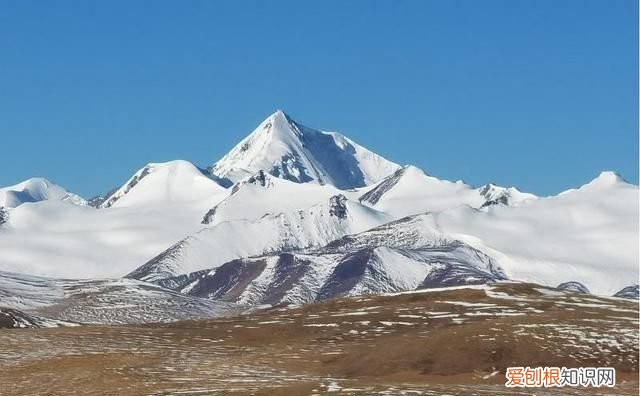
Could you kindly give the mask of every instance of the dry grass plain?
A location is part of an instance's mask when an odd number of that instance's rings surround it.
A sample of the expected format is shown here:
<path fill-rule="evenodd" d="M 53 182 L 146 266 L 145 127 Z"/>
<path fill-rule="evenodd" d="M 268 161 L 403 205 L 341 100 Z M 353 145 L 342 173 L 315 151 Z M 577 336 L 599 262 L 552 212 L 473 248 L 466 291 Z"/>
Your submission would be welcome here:
<path fill-rule="evenodd" d="M 394 295 L 345 298 L 297 307 L 278 307 L 223 319 L 137 326 L 90 326 L 43 329 L 0 330 L 0 395 L 301 395 L 325 394 L 354 395 L 638 395 L 638 302 L 559 292 L 534 285 L 509 283 L 482 287 L 440 290 Z M 614 388 L 568 388 L 516 390 L 504 388 L 504 371 L 511 366 L 611 366 L 617 369 L 618 385 Z"/>

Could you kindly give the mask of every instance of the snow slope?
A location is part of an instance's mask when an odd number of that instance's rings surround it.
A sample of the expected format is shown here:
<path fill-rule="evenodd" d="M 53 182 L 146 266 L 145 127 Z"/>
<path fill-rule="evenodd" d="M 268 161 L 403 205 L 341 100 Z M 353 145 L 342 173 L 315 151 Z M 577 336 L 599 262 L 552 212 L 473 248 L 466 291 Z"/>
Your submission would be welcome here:
<path fill-rule="evenodd" d="M 104 202 L 101 210 L 86 206 L 69 205 L 65 202 L 50 200 L 20 206 L 13 208 L 0 228 L 0 270 L 26 273 L 35 275 L 73 278 L 116 277 L 125 275 L 179 240 L 199 230 L 203 214 L 210 208 L 226 197 L 229 193 L 187 161 L 173 161 L 161 164 L 149 164 L 139 171 Z"/>
<path fill-rule="evenodd" d="M 321 202 L 307 209 L 268 215 L 253 220 L 239 219 L 217 223 L 183 239 L 127 276 L 135 279 L 156 281 L 181 274 L 185 274 L 204 269 L 214 268 L 230 260 L 276 252 L 323 246 L 327 243 L 344 235 L 359 232 L 386 222 L 391 219 L 386 215 L 347 199 L 343 194 L 326 198 Z"/>
<path fill-rule="evenodd" d="M 613 172 L 603 172 L 600 176 L 580 188 L 567 191 L 557 196 L 527 201 L 517 206 L 491 206 L 486 212 L 464 207 L 456 208 L 433 215 L 435 222 L 447 233 L 481 250 L 495 258 L 511 279 L 523 280 L 555 286 L 563 282 L 574 281 L 580 282 L 595 294 L 611 295 L 624 287 L 637 283 L 639 255 L 638 234 L 638 214 L 639 201 L 638 186 L 627 183 Z"/>
<path fill-rule="evenodd" d="M 480 283 L 504 279 L 503 273 L 491 258 L 463 243 L 449 238 L 437 229 L 430 216 L 423 214 L 388 223 L 357 234 L 344 236 L 323 247 L 259 257 L 232 260 L 207 272 L 202 272 L 178 288 L 186 294 L 200 297 L 220 299 L 248 304 L 306 303 L 336 297 L 410 290 L 418 288 Z"/>
<path fill-rule="evenodd" d="M 323 201 L 328 201 L 330 197 L 341 194 L 354 199 L 358 196 L 358 190 L 342 191 L 330 185 L 320 185 L 312 183 L 297 183 L 275 177 L 261 171 L 254 175 L 234 185 L 229 195 L 208 211 L 203 218 L 203 224 L 215 225 L 227 221 L 239 219 L 251 220 L 258 219 L 267 215 L 272 215 L 306 209 Z"/>
<path fill-rule="evenodd" d="M 89 207 L 78 207 L 59 202 L 48 201 L 35 204 L 23 205 L 11 210 L 8 221 L 0 227 L 0 270 L 46 276 L 80 278 L 123 276 L 182 238 L 198 230 L 202 212 L 206 210 L 206 203 L 201 209 L 180 205 L 116 208 L 99 210 Z"/>
<path fill-rule="evenodd" d="M 540 283 L 554 287 L 565 282 L 579 282 L 597 294 L 610 295 L 634 283 L 638 276 L 638 187 L 625 182 L 614 174 L 605 172 L 589 184 L 554 197 L 542 198 L 526 197 L 510 206 L 497 204 L 478 209 L 464 203 L 439 212 L 429 212 L 386 223 L 358 234 L 342 229 L 343 235 L 319 250 L 308 249 L 329 238 L 305 239 L 308 232 L 320 229 L 332 230 L 326 224 L 306 223 L 298 218 L 268 216 L 259 223 L 247 222 L 241 231 L 233 230 L 240 222 L 230 221 L 204 231 L 195 241 L 191 239 L 159 260 L 171 268 L 163 276 L 201 270 L 207 262 L 215 264 L 209 274 L 191 279 L 186 291 L 209 296 L 238 295 L 236 288 L 210 290 L 211 285 L 228 284 L 231 280 L 224 281 L 230 273 L 236 281 L 246 275 L 251 283 L 255 273 L 261 274 L 240 301 L 273 301 L 274 296 L 252 297 L 250 290 L 267 290 L 268 269 L 291 265 L 298 271 L 300 266 L 314 265 L 314 269 L 302 284 L 291 289 L 305 290 L 305 299 L 339 295 L 348 289 L 350 293 L 379 291 L 418 284 L 422 287 L 435 287 L 469 281 L 484 281 L 503 278 Z M 337 264 L 344 261 L 343 272 L 348 274 L 366 262 L 371 273 L 385 275 L 326 289 L 327 273 L 335 270 Z M 440 255 L 436 266 L 434 254 L 442 247 L 451 247 L 467 246 L 468 257 Z M 270 248 L 272 252 L 293 252 L 293 259 L 278 253 L 278 258 L 236 259 L 268 253 Z M 410 276 L 424 264 L 414 265 L 415 261 L 429 264 L 429 276 Z M 273 221 L 277 219 L 287 218 L 291 228 Z M 486 265 L 480 268 L 469 267 L 468 263 L 477 261 Z M 387 219 L 398 216 L 395 203 Z M 286 235 L 292 229 L 299 229 L 300 234 Z M 396 279 L 403 274 L 410 277 L 401 282 Z M 290 293 L 295 301 L 304 298 Z M 234 254 L 219 253 L 236 249 Z M 337 233 L 329 232 L 328 237 L 336 237 Z M 346 282 L 341 274 L 339 284 Z M 479 190 L 463 189 L 467 193 Z M 502 188 L 498 194 L 510 191 Z"/>
<path fill-rule="evenodd" d="M 399 168 L 399 166 L 364 148 L 339 133 L 318 131 L 304 126 L 294 121 L 282 111 L 278 110 L 262 122 L 253 132 L 210 168 L 211 174 L 224 183 L 230 185 L 248 177 L 262 170 L 277 177 L 300 183 L 310 182 L 320 184 L 330 184 L 341 189 L 360 187 L 377 182 Z"/>
<path fill-rule="evenodd" d="M 513 187 L 505 188 L 489 184 L 478 189 L 473 188 L 461 182 L 451 182 L 426 175 L 422 170 L 413 166 L 405 166 L 378 183 L 359 198 L 362 203 L 370 206 L 399 218 L 409 215 L 426 212 L 437 212 L 456 207 L 466 205 L 476 208 L 493 204 L 501 204 L 514 205 L 529 199 L 537 198 L 532 194 L 522 193 Z"/>
<path fill-rule="evenodd" d="M 0 188 L 0 207 L 9 208 L 14 208 L 23 204 L 48 200 L 55 200 L 62 201 L 82 206 L 88 205 L 86 201 L 78 195 L 70 193 L 63 188 L 43 178 L 32 178 L 12 186 Z"/>
<path fill-rule="evenodd" d="M 150 163 L 138 171 L 120 188 L 108 196 L 100 206 L 101 208 L 135 206 L 163 203 L 187 202 L 198 201 L 213 197 L 221 197 L 227 194 L 226 190 L 207 176 L 199 169 L 190 162 L 181 160 L 177 160 L 164 163 Z"/>

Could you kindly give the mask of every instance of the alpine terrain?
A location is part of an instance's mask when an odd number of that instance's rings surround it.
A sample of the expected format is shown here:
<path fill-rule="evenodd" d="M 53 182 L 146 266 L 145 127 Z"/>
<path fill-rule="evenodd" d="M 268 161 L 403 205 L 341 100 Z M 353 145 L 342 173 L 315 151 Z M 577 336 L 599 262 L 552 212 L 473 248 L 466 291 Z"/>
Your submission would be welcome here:
<path fill-rule="evenodd" d="M 541 196 L 488 182 L 474 187 L 462 181 L 442 180 L 415 166 L 393 163 L 341 134 L 308 128 L 279 109 L 221 158 L 204 168 L 184 160 L 145 164 L 144 158 L 120 186 L 105 186 L 106 193 L 87 200 L 39 176 L 0 190 L 0 387 L 16 394 L 78 395 L 76 385 L 92 394 L 325 394 L 468 394 L 472 388 L 496 395 L 508 366 L 609 366 L 617 368 L 621 385 L 615 394 L 637 394 L 638 353 L 639 189 L 611 170 L 602 172 L 591 180 L 553 196 Z M 569 394 L 550 389 L 535 394 Z"/>

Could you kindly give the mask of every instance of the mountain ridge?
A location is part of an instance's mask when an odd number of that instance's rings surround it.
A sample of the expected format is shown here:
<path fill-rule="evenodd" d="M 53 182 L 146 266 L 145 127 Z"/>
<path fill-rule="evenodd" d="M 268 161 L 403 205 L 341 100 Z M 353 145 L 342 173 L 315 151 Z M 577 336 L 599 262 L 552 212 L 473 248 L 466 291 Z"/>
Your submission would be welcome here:
<path fill-rule="evenodd" d="M 361 187 L 379 180 L 400 167 L 336 132 L 325 132 L 306 127 L 295 121 L 281 110 L 278 110 L 263 121 L 254 131 L 241 141 L 224 156 L 209 168 L 209 172 L 218 179 L 229 185 L 262 170 L 274 176 L 300 183 L 310 182 L 321 184 L 330 184 L 340 189 L 347 189 Z"/>
<path fill-rule="evenodd" d="M 402 167 L 360 146 L 338 132 L 325 132 L 303 126 L 282 111 L 276 111 L 206 171 L 185 160 L 146 164 L 113 192 L 81 205 L 69 205 L 72 193 L 45 195 L 45 188 L 27 190 L 26 199 L 14 200 L 8 208 L 0 206 L 0 269 L 52 276 L 83 277 L 138 275 L 150 281 L 179 283 L 204 270 L 265 255 L 300 254 L 300 250 L 335 249 L 312 252 L 324 260 L 348 253 L 354 256 L 348 262 L 369 265 L 368 270 L 385 272 L 385 262 L 414 262 L 401 257 L 420 257 L 413 246 L 386 246 L 384 241 L 374 238 L 350 252 L 336 250 L 336 244 L 355 240 L 355 235 L 381 227 L 395 227 L 412 218 L 422 218 L 420 228 L 426 239 L 440 237 L 465 244 L 495 260 L 509 278 L 538 282 L 552 286 L 567 282 L 580 282 L 596 293 L 606 294 L 630 285 L 621 283 L 636 272 L 637 250 L 632 248 L 637 231 L 638 188 L 608 170 L 584 185 L 550 197 L 541 197 L 491 183 L 478 187 L 437 178 L 412 165 Z M 460 277 L 475 275 L 449 258 L 427 283 L 433 286 Z M 404 238 L 408 244 L 414 236 L 401 228 L 383 237 L 389 240 Z M 601 264 L 605 262 L 616 271 L 607 271 Z"/>

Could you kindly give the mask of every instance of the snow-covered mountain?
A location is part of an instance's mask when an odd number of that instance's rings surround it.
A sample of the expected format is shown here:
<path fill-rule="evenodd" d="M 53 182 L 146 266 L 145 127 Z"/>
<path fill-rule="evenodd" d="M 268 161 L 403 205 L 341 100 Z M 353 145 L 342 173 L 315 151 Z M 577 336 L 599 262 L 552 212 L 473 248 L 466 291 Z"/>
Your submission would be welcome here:
<path fill-rule="evenodd" d="M 330 185 L 320 185 L 312 183 L 297 183 L 275 177 L 263 171 L 259 171 L 254 175 L 231 186 L 228 196 L 213 207 L 203 216 L 202 224 L 214 225 L 222 222 L 241 219 L 250 220 L 260 219 L 264 216 L 307 209 L 312 206 L 329 200 L 331 196 L 343 195 L 351 199 L 356 199 L 358 195 L 358 190 L 342 191 Z"/>
<path fill-rule="evenodd" d="M 321 197 L 321 202 L 303 210 L 288 211 L 256 217 L 252 213 L 246 218 L 238 218 L 219 222 L 183 239 L 128 275 L 129 278 L 157 282 L 164 285 L 163 279 L 204 269 L 211 269 L 234 259 L 313 247 L 319 247 L 345 235 L 360 232 L 389 221 L 390 217 L 373 209 L 349 200 L 342 194 L 329 197 Z M 280 195 L 284 200 L 286 195 Z"/>
<path fill-rule="evenodd" d="M 6 222 L 0 226 L 0 270 L 43 276 L 71 278 L 98 278 L 123 276 L 176 242 L 200 229 L 202 216 L 213 202 L 200 202 L 185 204 L 152 205 L 97 209 L 90 207 L 81 207 L 57 201 L 44 201 L 36 204 L 24 205 L 11 209 Z"/>
<path fill-rule="evenodd" d="M 364 148 L 341 134 L 334 132 L 324 132 L 303 126 L 292 119 L 282 111 L 278 110 L 266 119 L 247 137 L 238 144 L 226 155 L 210 167 L 211 174 L 225 185 L 230 185 L 249 177 L 261 170 L 278 177 L 299 183 L 329 184 L 341 189 L 347 189 L 365 186 L 380 180 L 399 168 L 398 165 Z"/>
<path fill-rule="evenodd" d="M 51 199 L 28 205 L 21 205 L 10 210 L 0 227 L 0 270 L 25 273 L 34 275 L 73 278 L 114 277 L 123 276 L 181 239 L 199 230 L 201 220 L 206 211 L 228 195 L 229 191 L 220 186 L 188 161 L 172 161 L 167 163 L 149 164 L 140 170 L 105 200 L 99 210 L 89 206 L 70 205 L 66 202 Z M 58 197 L 67 197 L 59 192 Z"/>
<path fill-rule="evenodd" d="M 373 212 L 366 212 L 367 205 L 359 206 L 344 197 L 348 214 L 357 209 L 367 215 L 350 217 L 348 222 L 320 222 L 317 217 L 324 212 L 320 207 L 277 215 L 268 215 L 258 220 L 226 220 L 187 238 L 163 253 L 129 276 L 154 281 L 169 287 L 184 287 L 183 282 L 195 282 L 204 275 L 191 273 L 208 267 L 213 269 L 205 277 L 216 273 L 216 268 L 224 268 L 224 273 L 232 274 L 256 261 L 263 262 L 265 254 L 304 256 L 302 261 L 330 267 L 342 259 L 340 255 L 359 253 L 378 261 L 391 260 L 398 255 L 389 249 L 406 249 L 443 244 L 460 243 L 487 256 L 505 278 L 540 283 L 553 286 L 563 283 L 580 284 L 598 294 L 611 295 L 629 284 L 629 280 L 637 276 L 638 188 L 606 172 L 585 186 L 553 197 L 539 198 L 510 189 L 493 186 L 474 189 L 463 184 L 443 181 L 425 175 L 417 169 L 408 167 L 380 183 L 360 197 L 360 202 L 369 204 Z M 466 279 L 493 279 L 458 264 L 455 257 L 443 257 L 440 270 L 434 270 L 429 282 L 422 276 L 418 285 L 433 287 Z M 435 207 L 439 209 L 391 222 L 404 214 Z M 268 176 L 246 186 L 269 189 Z M 488 201 L 507 195 L 510 201 L 484 205 Z M 365 238 L 348 235 L 376 226 L 373 230 L 364 232 Z M 309 251 L 328 243 L 321 253 Z M 324 280 L 313 278 L 318 288 Z M 256 216 L 252 209 L 248 209 L 248 217 Z M 456 198 L 461 199 L 455 205 L 450 202 Z M 257 189 L 251 196 L 261 196 Z M 237 208 L 239 214 L 243 205 L 239 204 Z M 339 220 L 328 215 L 325 219 Z M 248 259 L 256 255 L 263 258 Z"/>
<path fill-rule="evenodd" d="M 145 166 L 134 174 L 123 186 L 104 197 L 103 202 L 98 206 L 102 208 L 117 207 L 183 202 L 191 202 L 213 197 L 220 197 L 227 194 L 224 188 L 207 176 L 191 162 L 180 160 L 163 163 L 152 163 Z"/>
<path fill-rule="evenodd" d="M 25 273 L 34 275 L 73 278 L 116 277 L 125 275 L 181 239 L 200 230 L 203 214 L 230 193 L 185 161 L 174 161 L 169 163 L 149 165 L 138 172 L 99 209 L 88 206 L 71 205 L 66 202 L 51 200 L 16 207 L 3 214 L 0 227 L 0 270 Z"/>
<path fill-rule="evenodd" d="M 414 166 L 405 166 L 381 181 L 359 198 L 362 203 L 392 215 L 396 218 L 423 212 L 437 212 L 465 205 L 475 208 L 479 208 L 497 204 L 510 205 L 515 205 L 526 200 L 538 198 L 534 195 L 520 192 L 514 187 L 505 188 L 491 184 L 475 189 L 460 181 L 454 182 L 443 180 L 427 175 L 421 170 Z"/>
<path fill-rule="evenodd" d="M 87 205 L 87 201 L 75 194 L 69 192 L 62 187 L 55 184 L 43 178 L 32 178 L 12 186 L 0 188 L 0 207 L 8 208 L 14 208 L 23 204 L 48 200 L 53 200 L 62 201 L 82 206 Z"/>
<path fill-rule="evenodd" d="M 440 232 L 429 215 L 418 215 L 385 224 L 357 234 L 342 237 L 320 248 L 300 250 L 296 252 L 233 260 L 209 271 L 202 271 L 191 277 L 176 279 L 175 287 L 188 295 L 252 304 L 306 303 L 335 297 L 412 290 L 419 288 L 484 283 L 505 279 L 503 272 L 490 257 L 475 249 Z"/>
<path fill-rule="evenodd" d="M 592 181 L 577 189 L 569 190 L 556 196 L 527 200 L 516 206 L 492 205 L 485 212 L 466 207 L 460 207 L 432 214 L 442 230 L 495 258 L 510 278 L 553 286 L 570 281 L 580 282 L 595 294 L 610 295 L 638 280 L 638 264 L 639 260 L 638 235 L 639 201 L 638 186 L 627 183 L 613 172 L 604 172 Z"/>
<path fill-rule="evenodd" d="M 550 286 L 579 284 L 594 293 L 610 295 L 635 284 L 638 276 L 638 187 L 607 171 L 584 186 L 548 198 L 490 184 L 476 188 L 461 182 L 443 181 L 412 166 L 401 167 L 365 149 L 340 134 L 323 132 L 302 126 L 278 110 L 206 172 L 187 161 L 147 164 L 121 186 L 87 204 L 84 200 L 40 178 L 0 190 L 0 270 L 45 276 L 75 278 L 131 277 L 192 293 L 249 301 L 277 301 L 276 294 L 309 300 L 352 293 L 397 290 L 504 279 L 529 281 Z M 256 275 L 256 283 L 249 277 L 243 287 L 253 284 L 246 293 L 210 292 L 210 277 L 232 284 L 244 273 Z M 278 277 L 268 271 L 294 271 Z M 279 293 L 263 292 L 277 286 Z"/>
<path fill-rule="evenodd" d="M 517 205 L 527 200 L 537 199 L 538 197 L 533 194 L 521 192 L 516 187 L 504 187 L 498 186 L 492 183 L 489 183 L 477 189 L 478 193 L 485 199 L 485 201 L 480 208 L 496 205 L 505 205 L 512 206 Z"/>

